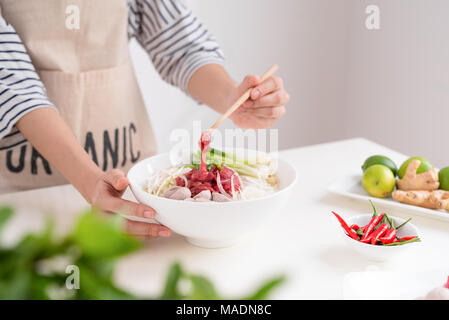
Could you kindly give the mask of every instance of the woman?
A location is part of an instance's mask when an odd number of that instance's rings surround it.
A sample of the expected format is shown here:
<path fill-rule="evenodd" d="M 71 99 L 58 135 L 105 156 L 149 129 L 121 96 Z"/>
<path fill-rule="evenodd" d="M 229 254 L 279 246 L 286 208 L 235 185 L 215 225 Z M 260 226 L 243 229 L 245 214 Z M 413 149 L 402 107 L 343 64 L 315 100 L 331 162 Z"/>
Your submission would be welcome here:
<path fill-rule="evenodd" d="M 240 85 L 235 84 L 221 65 L 222 55 L 215 40 L 181 0 L 72 0 L 69 5 L 63 0 L 0 0 L 2 15 L 0 25 L 0 192 L 23 190 L 71 182 L 88 202 L 106 211 L 121 212 L 139 217 L 152 218 L 155 213 L 151 207 L 120 199 L 129 182 L 124 174 L 135 162 L 156 153 L 155 141 L 129 58 L 128 39 L 134 36 L 145 49 L 163 79 L 220 113 L 224 112 L 236 98 L 249 88 L 254 88 L 250 99 L 231 116 L 234 123 L 243 128 L 264 128 L 272 126 L 285 112 L 285 105 L 289 99 L 279 78 L 273 77 L 261 83 L 257 76 L 247 76 Z M 127 221 L 127 228 L 130 233 L 144 238 L 170 235 L 170 230 L 160 225 Z"/>

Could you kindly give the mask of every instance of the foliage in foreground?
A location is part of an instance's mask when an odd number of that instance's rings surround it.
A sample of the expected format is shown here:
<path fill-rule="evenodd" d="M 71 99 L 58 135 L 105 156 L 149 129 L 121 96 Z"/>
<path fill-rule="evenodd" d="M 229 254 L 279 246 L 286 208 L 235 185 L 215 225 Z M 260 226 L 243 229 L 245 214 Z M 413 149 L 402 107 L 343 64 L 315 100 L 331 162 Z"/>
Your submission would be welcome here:
<path fill-rule="evenodd" d="M 142 243 L 121 231 L 121 218 L 107 219 L 102 218 L 98 212 L 92 210 L 82 214 L 73 230 L 63 238 L 57 239 L 54 235 L 54 227 L 50 219 L 42 232 L 26 234 L 15 246 L 6 248 L 0 242 L 0 299 L 193 299 L 221 299 L 222 297 L 216 290 L 213 284 L 204 276 L 187 273 L 178 262 L 173 264 L 169 267 L 163 292 L 157 297 L 138 297 L 116 286 L 113 281 L 113 271 L 117 259 L 142 248 Z M 278 277 L 268 281 L 253 293 L 241 298 L 258 300 L 267 298 L 271 291 L 284 281 L 284 277 Z M 66 281 L 69 274 L 65 271 L 68 265 L 76 265 L 79 269 L 79 289 L 71 290 L 66 287 Z M 0 208 L 0 232 L 14 212 L 11 208 Z"/>

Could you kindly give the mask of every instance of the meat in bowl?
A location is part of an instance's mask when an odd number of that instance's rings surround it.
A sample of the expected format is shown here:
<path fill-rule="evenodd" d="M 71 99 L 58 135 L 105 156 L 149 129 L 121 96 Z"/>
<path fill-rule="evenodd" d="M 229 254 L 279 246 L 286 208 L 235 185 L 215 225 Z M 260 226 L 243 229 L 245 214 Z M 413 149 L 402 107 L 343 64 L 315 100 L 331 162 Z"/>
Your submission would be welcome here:
<path fill-rule="evenodd" d="M 190 163 L 152 171 L 149 177 L 145 191 L 151 194 L 175 200 L 201 202 L 207 202 L 211 201 L 222 202 L 256 199 L 269 195 L 278 191 L 278 182 L 275 161 L 265 153 L 258 152 L 257 156 L 250 158 L 241 158 L 232 153 L 212 149 L 208 150 L 202 146 L 201 150 L 193 154 Z"/>

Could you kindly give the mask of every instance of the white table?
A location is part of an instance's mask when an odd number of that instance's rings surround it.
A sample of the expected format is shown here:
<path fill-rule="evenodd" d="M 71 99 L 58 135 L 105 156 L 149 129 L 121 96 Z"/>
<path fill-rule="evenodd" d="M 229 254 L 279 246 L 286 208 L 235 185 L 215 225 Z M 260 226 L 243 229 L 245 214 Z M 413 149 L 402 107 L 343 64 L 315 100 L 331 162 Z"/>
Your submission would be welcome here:
<path fill-rule="evenodd" d="M 116 272 L 117 283 L 128 290 L 147 295 L 160 292 L 167 268 L 173 261 L 178 260 L 191 272 L 207 274 L 217 286 L 219 291 L 231 297 L 238 297 L 249 291 L 269 276 L 285 273 L 289 281 L 271 296 L 276 299 L 342 299 L 343 278 L 346 273 L 373 269 L 395 271 L 407 270 L 414 271 L 449 267 L 449 223 L 421 217 L 414 217 L 414 223 L 420 230 L 423 240 L 422 245 L 400 259 L 386 263 L 374 263 L 354 254 L 344 243 L 341 234 L 341 229 L 330 211 L 334 210 L 345 216 L 370 212 L 370 204 L 329 194 L 326 189 L 336 178 L 359 167 L 368 156 L 375 154 L 385 154 L 400 164 L 406 157 L 396 152 L 364 139 L 348 140 L 283 151 L 280 156 L 290 162 L 297 168 L 299 180 L 289 204 L 277 218 L 255 233 L 247 240 L 231 248 L 215 250 L 197 248 L 187 243 L 182 237 L 175 235 L 168 239 L 153 240 L 142 250 L 125 258 L 118 264 Z M 9 203 L 18 208 L 18 212 L 5 231 L 4 239 L 11 242 L 17 240 L 24 231 L 41 227 L 43 223 L 43 213 L 52 210 L 62 233 L 69 228 L 77 214 L 87 205 L 71 186 L 64 186 L 0 196 L 0 204 Z M 378 207 L 392 214 L 401 217 L 409 217 L 409 213 Z"/>

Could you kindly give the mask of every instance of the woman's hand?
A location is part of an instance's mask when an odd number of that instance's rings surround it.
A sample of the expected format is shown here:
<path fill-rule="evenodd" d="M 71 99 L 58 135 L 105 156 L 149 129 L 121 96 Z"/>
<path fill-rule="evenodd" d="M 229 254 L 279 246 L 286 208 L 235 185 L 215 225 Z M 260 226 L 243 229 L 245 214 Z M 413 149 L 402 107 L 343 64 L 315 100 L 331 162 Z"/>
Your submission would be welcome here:
<path fill-rule="evenodd" d="M 285 106 L 291 98 L 284 88 L 282 79 L 278 77 L 270 77 L 262 83 L 258 76 L 251 75 L 246 77 L 237 89 L 235 93 L 232 97 L 233 101 L 230 105 L 248 89 L 253 88 L 249 99 L 233 113 L 230 117 L 237 126 L 246 129 L 262 129 L 271 127 L 279 119 L 285 114 L 286 110 Z"/>
<path fill-rule="evenodd" d="M 105 173 L 96 165 L 78 142 L 69 127 L 55 110 L 51 108 L 40 108 L 25 115 L 17 123 L 18 128 L 31 143 L 67 180 L 71 182 L 84 198 L 88 202 L 102 210 L 112 212 L 118 212 L 137 217 L 154 218 L 156 212 L 151 208 L 144 205 L 121 199 L 121 197 L 130 183 L 121 170 L 115 170 Z M 170 230 L 166 227 L 159 225 L 126 220 L 126 228 L 129 233 L 143 239 L 153 238 L 160 236 L 166 237 L 170 235 Z"/>
<path fill-rule="evenodd" d="M 271 77 L 262 83 L 258 76 L 247 76 L 238 87 L 222 66 L 215 64 L 207 64 L 196 71 L 191 77 L 188 83 L 188 91 L 192 97 L 208 105 L 217 112 L 222 114 L 226 112 L 241 95 L 247 90 L 253 88 L 250 99 L 237 109 L 230 117 L 237 126 L 247 129 L 261 129 L 270 127 L 280 118 L 284 115 L 286 111 L 285 106 L 290 98 L 284 88 L 282 79 L 278 77 Z"/>
<path fill-rule="evenodd" d="M 115 169 L 103 174 L 97 181 L 93 189 L 92 196 L 90 200 L 91 204 L 100 209 L 107 212 L 119 212 L 127 215 L 149 219 L 155 218 L 155 210 L 145 205 L 132 202 L 121 198 L 124 192 L 129 185 L 129 181 L 121 170 Z M 170 236 L 170 229 L 164 226 L 158 224 L 154 224 L 132 221 L 125 218 L 125 227 L 127 232 L 132 235 L 144 240 L 159 237 L 166 237 Z"/>

